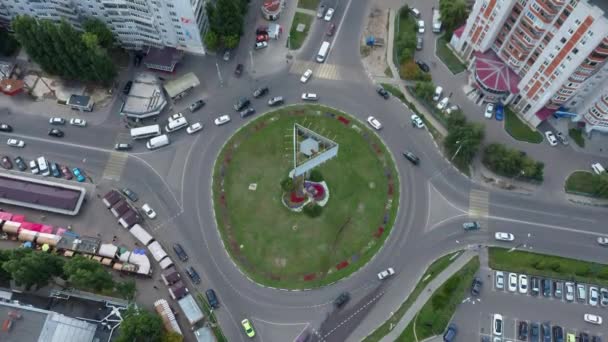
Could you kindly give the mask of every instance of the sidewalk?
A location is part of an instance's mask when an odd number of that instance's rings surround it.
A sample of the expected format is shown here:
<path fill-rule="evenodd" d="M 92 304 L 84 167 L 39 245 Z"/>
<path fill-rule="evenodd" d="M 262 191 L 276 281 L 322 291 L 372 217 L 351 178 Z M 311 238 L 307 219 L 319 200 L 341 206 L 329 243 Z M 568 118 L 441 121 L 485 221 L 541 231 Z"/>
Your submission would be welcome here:
<path fill-rule="evenodd" d="M 467 250 L 461 255 L 449 266 L 427 285 L 394 328 L 391 331 L 391 332 L 382 338 L 380 342 L 387 342 L 396 341 L 401 333 L 403 332 L 410 322 L 430 298 L 436 289 L 438 288 L 475 256 L 478 254 L 478 250 Z"/>

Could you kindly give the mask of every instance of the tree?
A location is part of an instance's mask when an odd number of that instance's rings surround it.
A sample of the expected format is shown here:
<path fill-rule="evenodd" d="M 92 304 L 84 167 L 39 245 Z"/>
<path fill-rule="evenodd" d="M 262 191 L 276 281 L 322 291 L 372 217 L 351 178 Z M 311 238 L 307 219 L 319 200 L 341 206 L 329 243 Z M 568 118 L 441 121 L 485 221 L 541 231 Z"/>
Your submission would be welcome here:
<path fill-rule="evenodd" d="M 415 79 L 418 72 L 418 67 L 414 61 L 410 59 L 406 62 L 400 65 L 400 71 L 399 69 L 400 77 L 407 80 Z"/>
<path fill-rule="evenodd" d="M 457 111 L 448 117 L 448 123 L 447 127 L 448 133 L 444 141 L 444 146 L 450 157 L 450 159 L 456 159 L 462 164 L 470 164 L 478 150 L 484 136 L 484 130 L 482 125 L 467 122 L 466 119 L 462 113 Z"/>
<path fill-rule="evenodd" d="M 317 204 L 315 203 L 310 203 L 303 207 L 303 213 L 312 218 L 314 218 L 320 216 L 322 212 L 323 208 Z"/>
<path fill-rule="evenodd" d="M 89 33 L 96 36 L 100 46 L 107 49 L 112 48 L 114 41 L 114 36 L 112 32 L 106 25 L 104 22 L 96 18 L 88 18 L 83 22 L 83 27 L 86 33 Z"/>
<path fill-rule="evenodd" d="M 324 178 L 321 172 L 318 169 L 314 169 L 310 171 L 309 179 L 314 182 L 321 182 L 325 179 Z"/>
<path fill-rule="evenodd" d="M 456 28 L 465 23 L 467 18 L 468 14 L 467 4 L 465 0 L 440 0 L 440 9 L 442 25 L 448 34 L 448 38 Z"/>
<path fill-rule="evenodd" d="M 295 190 L 295 183 L 293 179 L 289 177 L 287 177 L 281 181 L 281 188 L 282 188 L 284 192 L 290 192 Z"/>
<path fill-rule="evenodd" d="M 236 48 L 238 45 L 240 38 L 239 36 L 235 34 L 230 34 L 232 35 L 224 36 L 224 37 L 223 41 L 226 48 L 231 49 Z"/>
<path fill-rule="evenodd" d="M 160 317 L 146 310 L 133 307 L 135 306 L 130 306 L 123 315 L 123 320 L 120 326 L 120 330 L 116 340 L 118 342 L 137 342 L 141 341 L 152 342 L 160 342 L 163 334 L 163 325 Z"/>
<path fill-rule="evenodd" d="M 116 290 L 120 295 L 123 298 L 130 301 L 134 299 L 136 291 L 136 283 L 132 280 L 127 280 L 129 281 L 121 282 L 117 282 L 115 285 Z"/>
<path fill-rule="evenodd" d="M 11 280 L 11 274 L 2 267 L 3 264 L 9 260 L 10 260 L 10 255 L 11 255 L 9 250 L 0 250 L 0 283 L 2 283 L 7 282 Z"/>
<path fill-rule="evenodd" d="M 219 40 L 218 35 L 214 32 L 210 30 L 206 33 L 206 34 L 204 38 L 204 43 L 207 49 L 211 50 L 215 50 L 218 48 L 219 44 Z"/>
<path fill-rule="evenodd" d="M 178 333 L 173 331 L 168 331 L 170 332 L 167 332 L 163 335 L 162 342 L 182 342 L 184 339 L 182 335 Z"/>
<path fill-rule="evenodd" d="M 114 288 L 114 282 L 109 272 L 99 263 L 93 260 L 85 258 L 81 256 L 76 256 L 64 264 L 64 272 L 69 282 L 77 287 L 92 289 L 96 291 L 100 291 Z"/>
<path fill-rule="evenodd" d="M 425 100 L 430 102 L 432 100 L 435 90 L 435 85 L 431 82 L 426 81 L 424 82 L 416 82 L 414 89 L 415 94 L 419 97 L 425 99 Z"/>
<path fill-rule="evenodd" d="M 0 55 L 5 56 L 12 56 L 16 52 L 19 47 L 19 44 L 15 38 L 9 32 L 4 29 L 0 28 Z"/>
<path fill-rule="evenodd" d="M 4 262 L 2 266 L 5 271 L 8 272 L 18 285 L 22 285 L 29 289 L 33 286 L 43 287 L 47 285 L 54 276 L 63 276 L 63 259 L 53 254 L 43 253 L 36 252 L 30 249 L 17 249 L 11 251 L 10 259 Z"/>

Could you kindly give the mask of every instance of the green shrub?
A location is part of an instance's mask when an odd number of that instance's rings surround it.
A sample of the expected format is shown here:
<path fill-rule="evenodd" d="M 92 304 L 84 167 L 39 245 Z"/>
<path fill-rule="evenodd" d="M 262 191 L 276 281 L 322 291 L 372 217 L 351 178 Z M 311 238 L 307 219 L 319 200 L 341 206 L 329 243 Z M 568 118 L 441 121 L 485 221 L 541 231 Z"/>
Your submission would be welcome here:
<path fill-rule="evenodd" d="M 303 208 L 303 212 L 308 216 L 313 218 L 316 217 L 320 216 L 322 212 L 322 207 L 315 203 L 309 203 Z"/>
<path fill-rule="evenodd" d="M 292 178 L 287 177 L 281 181 L 281 188 L 282 188 L 284 192 L 292 192 L 295 188 L 295 184 Z"/>
<path fill-rule="evenodd" d="M 310 181 L 317 182 L 322 182 L 324 179 L 322 173 L 318 170 L 314 169 L 310 172 L 309 179 Z"/>

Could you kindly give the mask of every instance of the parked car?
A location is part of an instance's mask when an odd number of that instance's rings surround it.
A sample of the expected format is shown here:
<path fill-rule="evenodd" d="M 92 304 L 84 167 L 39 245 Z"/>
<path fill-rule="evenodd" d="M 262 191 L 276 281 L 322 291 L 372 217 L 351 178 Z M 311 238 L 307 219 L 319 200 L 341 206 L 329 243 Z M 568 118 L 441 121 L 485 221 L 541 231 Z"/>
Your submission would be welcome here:
<path fill-rule="evenodd" d="M 311 69 L 307 69 L 303 74 L 300 79 L 301 83 L 305 83 L 309 80 L 313 73 Z"/>
<path fill-rule="evenodd" d="M 416 50 L 422 50 L 423 48 L 423 38 L 421 36 L 417 36 L 416 39 Z"/>
<path fill-rule="evenodd" d="M 269 92 L 269 88 L 265 86 L 264 87 L 260 87 L 254 90 L 253 95 L 254 98 L 259 98 L 263 96 Z"/>
<path fill-rule="evenodd" d="M 193 134 L 203 129 L 204 125 L 199 122 L 195 122 L 197 123 L 194 123 L 188 127 L 186 129 L 187 134 Z"/>
<path fill-rule="evenodd" d="M 20 140 L 11 138 L 7 140 L 7 145 L 10 146 L 19 148 L 23 148 L 25 145 L 24 141 L 22 140 Z"/>
<path fill-rule="evenodd" d="M 485 110 L 484 115 L 486 119 L 491 119 L 494 113 L 494 104 L 492 103 L 488 103 Z"/>
<path fill-rule="evenodd" d="M 446 342 L 453 342 L 457 334 L 458 328 L 457 330 L 457 326 L 453 323 L 452 323 L 448 325 L 448 327 L 443 336 L 443 341 Z"/>
<path fill-rule="evenodd" d="M 32 173 L 33 174 L 38 174 L 39 172 L 38 164 L 37 164 L 36 160 L 31 160 L 29 163 L 30 170 Z"/>
<path fill-rule="evenodd" d="M 496 105 L 495 118 L 498 121 L 502 121 L 504 118 L 504 106 L 501 102 Z"/>
<path fill-rule="evenodd" d="M 3 123 L 1 123 L 0 126 L 0 131 L 5 132 L 12 132 L 13 130 L 11 126 L 7 124 Z"/>
<path fill-rule="evenodd" d="M 377 91 L 377 93 L 385 99 L 389 99 L 390 95 L 388 91 L 381 86 L 379 86 L 376 91 Z"/>
<path fill-rule="evenodd" d="M 128 143 L 117 143 L 116 145 L 115 143 L 114 149 L 118 151 L 122 151 L 131 150 L 133 146 Z"/>
<path fill-rule="evenodd" d="M 406 151 L 402 152 L 403 156 L 411 162 L 412 164 L 417 165 L 420 163 L 420 160 L 416 155 L 409 151 Z"/>
<path fill-rule="evenodd" d="M 459 106 L 457 105 L 453 105 L 449 107 L 445 110 L 448 115 L 450 115 L 450 114 L 459 110 L 460 110 Z"/>
<path fill-rule="evenodd" d="M 18 156 L 14 159 L 15 163 L 15 164 L 20 171 L 25 171 L 27 170 L 27 166 L 25 162 L 22 157 Z"/>
<path fill-rule="evenodd" d="M 540 334 L 540 328 L 539 324 L 535 322 L 531 322 L 530 327 L 530 342 L 539 342 Z"/>
<path fill-rule="evenodd" d="M 577 284 L 576 286 L 577 296 L 577 300 L 584 303 L 586 300 L 586 286 L 583 284 Z"/>
<path fill-rule="evenodd" d="M 602 317 L 598 315 L 592 314 L 584 314 L 584 321 L 588 323 L 599 325 L 603 324 L 602 323 Z"/>
<path fill-rule="evenodd" d="M 317 94 L 315 93 L 303 93 L 301 97 L 302 100 L 307 101 L 318 101 L 319 98 Z"/>
<path fill-rule="evenodd" d="M 518 339 L 523 341 L 527 340 L 528 336 L 528 323 L 525 321 L 520 321 L 518 325 Z"/>
<path fill-rule="evenodd" d="M 64 136 L 64 132 L 58 129 L 52 128 L 54 129 L 49 130 L 48 134 L 49 136 L 58 137 L 60 138 Z"/>
<path fill-rule="evenodd" d="M 367 119 L 368 124 L 373 127 L 373 128 L 377 130 L 381 130 L 382 128 L 382 124 L 373 116 L 369 116 Z"/>
<path fill-rule="evenodd" d="M 179 243 L 176 243 L 173 245 L 173 249 L 174 251 L 178 257 L 182 262 L 186 262 L 188 260 L 188 256 L 183 247 Z"/>
<path fill-rule="evenodd" d="M 528 279 L 526 275 L 522 274 L 520 274 L 519 277 L 519 293 L 522 294 L 527 294 L 528 290 Z"/>
<path fill-rule="evenodd" d="M 142 209 L 146 215 L 147 216 L 151 219 L 154 219 L 157 215 L 155 211 L 148 205 L 150 204 L 144 203 L 146 204 L 142 205 Z"/>
<path fill-rule="evenodd" d="M 80 169 L 78 168 L 73 168 L 72 171 L 73 174 L 76 178 L 78 182 L 84 182 L 86 179 L 84 175 Z"/>
<path fill-rule="evenodd" d="M 545 297 L 551 297 L 551 280 L 549 279 L 543 278 L 541 281 L 541 284 L 544 298 Z"/>
<path fill-rule="evenodd" d="M 591 167 L 595 174 L 599 175 L 605 172 L 606 172 L 605 168 L 603 167 L 601 163 L 597 162 L 591 164 Z"/>
<path fill-rule="evenodd" d="M 421 70 L 425 72 L 429 72 L 430 70 L 429 66 L 424 62 L 420 60 L 415 60 L 415 62 Z"/>
<path fill-rule="evenodd" d="M 350 294 L 347 292 L 342 292 L 334 301 L 334 306 L 339 309 L 343 307 L 350 299 Z"/>
<path fill-rule="evenodd" d="M 575 293 L 575 287 L 574 283 L 570 282 L 566 282 L 565 285 L 565 297 L 567 301 L 574 301 Z"/>
<path fill-rule="evenodd" d="M 268 47 L 268 42 L 264 41 L 262 42 L 256 42 L 254 46 L 254 49 L 257 50 L 262 49 Z"/>
<path fill-rule="evenodd" d="M 240 112 L 240 114 L 241 118 L 245 118 L 254 114 L 257 111 L 252 107 L 248 107 L 248 108 Z"/>
<path fill-rule="evenodd" d="M 209 289 L 205 292 L 208 303 L 211 307 L 211 308 L 215 309 L 219 308 L 219 301 L 215 292 L 213 289 Z"/>
<path fill-rule="evenodd" d="M 323 4 L 322 4 L 318 7 L 317 14 L 317 18 L 323 18 L 325 14 L 326 6 Z"/>
<path fill-rule="evenodd" d="M 550 326 L 549 322 L 543 322 L 541 326 L 542 328 L 542 342 L 551 342 L 551 335 Z"/>
<path fill-rule="evenodd" d="M 241 322 L 243 328 L 245 332 L 248 337 L 252 338 L 255 336 L 255 332 L 254 329 L 248 319 L 243 319 Z"/>
<path fill-rule="evenodd" d="M 449 100 L 449 98 L 448 97 L 444 97 L 436 106 L 437 109 L 442 111 L 447 107 Z"/>
<path fill-rule="evenodd" d="M 395 274 L 395 272 L 393 268 L 390 267 L 385 270 L 377 274 L 377 276 L 379 280 L 383 280 Z"/>
<path fill-rule="evenodd" d="M 242 97 L 237 100 L 237 101 L 233 106 L 234 110 L 237 111 L 243 110 L 245 108 L 250 105 L 250 101 L 249 99 L 245 97 Z"/>
<path fill-rule="evenodd" d="M 267 101 L 269 102 L 267 102 L 269 106 L 276 106 L 280 105 L 284 103 L 284 100 L 282 96 L 275 96 L 277 97 L 272 97 L 272 98 Z"/>
<path fill-rule="evenodd" d="M 418 20 L 417 23 L 418 33 L 423 34 L 425 31 L 425 25 L 423 20 Z"/>
<path fill-rule="evenodd" d="M 49 165 L 51 173 L 53 177 L 59 178 L 61 177 L 61 173 L 59 168 L 57 164 L 54 162 L 50 162 Z"/>
<path fill-rule="evenodd" d="M 509 273 L 508 284 L 508 290 L 511 292 L 516 292 L 517 290 L 517 274 L 513 273 Z"/>
<path fill-rule="evenodd" d="M 410 13 L 416 18 L 420 18 L 421 13 L 420 12 L 418 9 L 411 7 L 410 8 Z"/>
<path fill-rule="evenodd" d="M 231 56 L 230 50 L 226 50 L 223 55 L 223 60 L 225 61 L 229 61 Z"/>
<path fill-rule="evenodd" d="M 493 330 L 493 334 L 497 336 L 502 336 L 503 330 L 503 319 L 501 315 L 499 314 L 494 314 L 493 319 L 493 325 L 492 323 Z"/>
<path fill-rule="evenodd" d="M 3 156 L 0 161 L 1 166 L 5 169 L 9 170 L 13 168 L 13 165 L 9 157 L 7 156 Z"/>
<path fill-rule="evenodd" d="M 477 296 L 479 295 L 483 284 L 480 278 L 479 277 L 475 277 L 472 282 L 470 291 L 472 296 Z"/>
<path fill-rule="evenodd" d="M 608 289 L 606 288 L 601 288 L 600 291 L 600 305 L 606 307 L 604 306 L 608 306 Z"/>
<path fill-rule="evenodd" d="M 328 9 L 325 14 L 324 19 L 324 20 L 330 22 L 332 18 L 335 11 L 333 8 L 328 8 Z"/>
<path fill-rule="evenodd" d="M 201 99 L 198 100 L 194 102 L 195 103 L 190 104 L 188 108 L 189 108 L 190 112 L 194 112 L 201 108 L 205 105 L 205 101 Z"/>
<path fill-rule="evenodd" d="M 546 130 L 545 135 L 547 139 L 547 140 L 551 146 L 557 146 L 558 143 L 556 138 L 552 131 L 547 131 Z"/>
<path fill-rule="evenodd" d="M 269 35 L 266 33 L 256 34 L 256 42 L 264 42 L 269 40 Z"/>
<path fill-rule="evenodd" d="M 70 170 L 66 165 L 62 165 L 64 166 L 61 166 L 61 170 L 63 175 L 65 179 L 70 180 L 73 178 L 72 172 Z"/>
<path fill-rule="evenodd" d="M 236 67 L 234 72 L 235 76 L 240 77 L 242 73 L 244 67 L 243 64 L 238 63 Z"/>
<path fill-rule="evenodd" d="M 64 125 L 66 120 L 60 117 L 52 117 L 49 119 L 49 123 L 52 125 Z"/>
<path fill-rule="evenodd" d="M 186 272 L 194 284 L 199 284 L 201 283 L 201 279 L 197 271 L 191 266 L 190 265 L 187 269 L 186 267 Z"/>
<path fill-rule="evenodd" d="M 504 289 L 504 281 L 505 281 L 504 277 L 504 273 L 501 271 L 496 271 L 495 274 L 495 284 L 496 288 L 501 290 Z"/>
<path fill-rule="evenodd" d="M 599 292 L 598 288 L 594 286 L 590 286 L 589 289 L 589 305 L 593 306 L 597 306 L 599 301 Z"/>
<path fill-rule="evenodd" d="M 531 277 L 531 294 L 534 296 L 538 296 L 540 293 L 540 282 L 539 278 L 535 277 Z"/>
<path fill-rule="evenodd" d="M 564 335 L 562 326 L 554 325 L 552 329 L 553 331 L 553 341 L 556 342 L 564 342 Z"/>
<path fill-rule="evenodd" d="M 169 122 L 174 121 L 181 119 L 185 118 L 184 117 L 183 113 L 179 112 L 171 115 L 168 119 Z"/>
<path fill-rule="evenodd" d="M 554 281 L 553 284 L 553 293 L 554 297 L 561 299 L 563 296 L 563 282 L 559 281 Z"/>
<path fill-rule="evenodd" d="M 335 32 L 336 25 L 334 23 L 330 23 L 326 32 L 326 35 L 329 36 L 333 36 Z"/>
<path fill-rule="evenodd" d="M 558 131 L 556 135 L 560 142 L 564 145 L 569 145 L 569 141 L 565 134 L 560 131 Z"/>
<path fill-rule="evenodd" d="M 502 232 L 496 232 L 495 235 L 495 239 L 499 241 L 505 241 L 509 242 L 514 241 L 514 235 L 510 233 Z"/>
<path fill-rule="evenodd" d="M 125 188 L 121 189 L 121 191 L 127 198 L 134 202 L 137 202 L 139 198 L 137 194 L 135 192 L 128 188 Z"/>
<path fill-rule="evenodd" d="M 229 115 L 222 115 L 214 120 L 215 125 L 218 126 L 228 123 L 232 119 L 230 119 Z"/>
<path fill-rule="evenodd" d="M 412 126 L 416 127 L 417 128 L 423 128 L 425 125 L 421 118 L 417 115 L 416 114 L 412 114 L 411 116 L 411 120 Z"/>
<path fill-rule="evenodd" d="M 86 120 L 78 118 L 71 118 L 69 122 L 70 122 L 70 125 L 81 127 L 86 127 L 87 123 Z"/>

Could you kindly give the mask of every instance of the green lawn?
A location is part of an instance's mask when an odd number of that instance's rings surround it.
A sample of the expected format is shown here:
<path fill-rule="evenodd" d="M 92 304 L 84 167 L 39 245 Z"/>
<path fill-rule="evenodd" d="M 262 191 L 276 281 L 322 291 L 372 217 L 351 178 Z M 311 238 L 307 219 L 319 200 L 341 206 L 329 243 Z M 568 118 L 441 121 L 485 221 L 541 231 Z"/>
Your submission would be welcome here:
<path fill-rule="evenodd" d="M 385 71 L 384 72 L 387 77 L 392 78 L 393 76 L 393 74 L 390 68 L 391 67 L 386 67 Z"/>
<path fill-rule="evenodd" d="M 300 48 L 304 41 L 309 31 L 313 18 L 313 16 L 304 13 L 296 12 L 292 22 L 292 25 L 290 31 L 289 42 L 289 46 L 290 50 L 296 50 Z M 306 26 L 303 32 L 295 31 L 299 23 L 306 25 Z"/>
<path fill-rule="evenodd" d="M 530 129 L 525 123 L 520 120 L 517 116 L 509 107 L 505 107 L 505 129 L 514 139 L 531 143 L 540 143 L 544 140 L 542 134 L 535 130 Z"/>
<path fill-rule="evenodd" d="M 417 32 L 416 25 L 416 21 L 409 11 L 404 12 L 404 8 L 407 8 L 407 6 L 403 6 L 397 13 L 395 17 L 395 22 L 394 43 L 393 41 L 395 47 L 399 46 L 398 42 L 405 33 L 406 36 L 408 31 L 411 36 L 413 33 L 414 39 L 416 33 L 411 32 Z M 399 68 L 400 64 L 399 62 L 401 59 L 399 55 L 400 51 L 396 48 L 394 50 L 394 56 L 391 56 L 394 60 L 395 65 Z"/>
<path fill-rule="evenodd" d="M 608 265 L 583 261 L 556 256 L 520 251 L 516 251 L 509 253 L 507 248 L 490 247 L 489 250 L 489 265 L 491 269 L 515 272 L 573 281 L 600 285 L 604 286 L 608 285 Z"/>
<path fill-rule="evenodd" d="M 446 255 L 436 260 L 429 266 L 420 280 L 414 289 L 407 298 L 388 320 L 362 341 L 367 342 L 371 342 L 380 341 L 384 336 L 390 332 L 390 326 L 391 324 L 395 325 L 403 316 L 407 311 L 411 305 L 417 298 L 427 284 L 431 282 L 434 278 L 444 270 L 456 259 L 455 255 L 461 253 L 460 251 Z"/>
<path fill-rule="evenodd" d="M 586 194 L 593 197 L 596 189 L 593 180 L 594 174 L 590 172 L 584 171 L 575 171 L 566 179 L 565 188 L 566 192 L 570 192 Z"/>
<path fill-rule="evenodd" d="M 367 126 L 353 121 L 348 126 L 324 114 L 347 115 L 321 106 L 294 106 L 260 117 L 238 132 L 226 145 L 232 147 L 229 166 L 222 165 L 228 153 L 226 147 L 221 153 L 215 168 L 214 181 L 214 196 L 216 215 L 225 244 L 233 258 L 249 276 L 258 282 L 271 286 L 290 288 L 315 287 L 335 281 L 351 273 L 372 257 L 388 235 L 398 208 L 398 187 L 397 173 L 391 157 L 378 138 L 368 130 Z M 290 149 L 293 126 L 297 121 L 331 138 L 340 145 L 338 156 L 319 167 L 329 187 L 330 199 L 320 218 L 310 218 L 301 213 L 294 213 L 285 208 L 281 202 L 282 191 L 279 184 L 293 166 Z M 389 203 L 389 181 L 385 174 L 386 170 L 391 171 L 393 184 L 393 201 Z M 221 171 L 224 175 L 223 186 L 227 211 L 220 204 Z M 380 226 L 386 229 L 379 240 L 373 236 Z M 351 265 L 338 271 L 335 266 L 346 260 Z M 316 279 L 304 282 L 304 275 L 316 274 Z M 257 191 L 247 190 L 251 183 L 257 183 Z M 389 223 L 384 224 L 385 213 Z M 380 153 L 371 148 L 372 143 Z"/>
<path fill-rule="evenodd" d="M 569 135 L 570 137 L 579 147 L 584 148 L 585 146 L 585 140 L 583 136 L 582 131 L 581 129 L 574 128 L 570 128 L 572 129 L 569 129 Z"/>
<path fill-rule="evenodd" d="M 316 11 L 318 7 L 320 0 L 298 0 L 298 8 L 302 8 Z"/>
<path fill-rule="evenodd" d="M 415 341 L 412 336 L 414 328 L 416 337 L 420 341 L 436 335 L 441 335 L 444 331 L 453 315 L 457 307 L 468 294 L 473 279 L 478 270 L 480 265 L 478 257 L 474 257 L 460 270 L 456 273 L 434 292 L 430 299 L 424 305 L 417 315 L 415 320 L 413 320 L 399 337 L 396 341 L 411 342 Z"/>
<path fill-rule="evenodd" d="M 449 43 L 446 39 L 445 33 L 436 40 L 436 54 L 443 62 L 453 74 L 457 74 L 466 70 L 466 66 L 457 58 L 447 45 Z"/>

